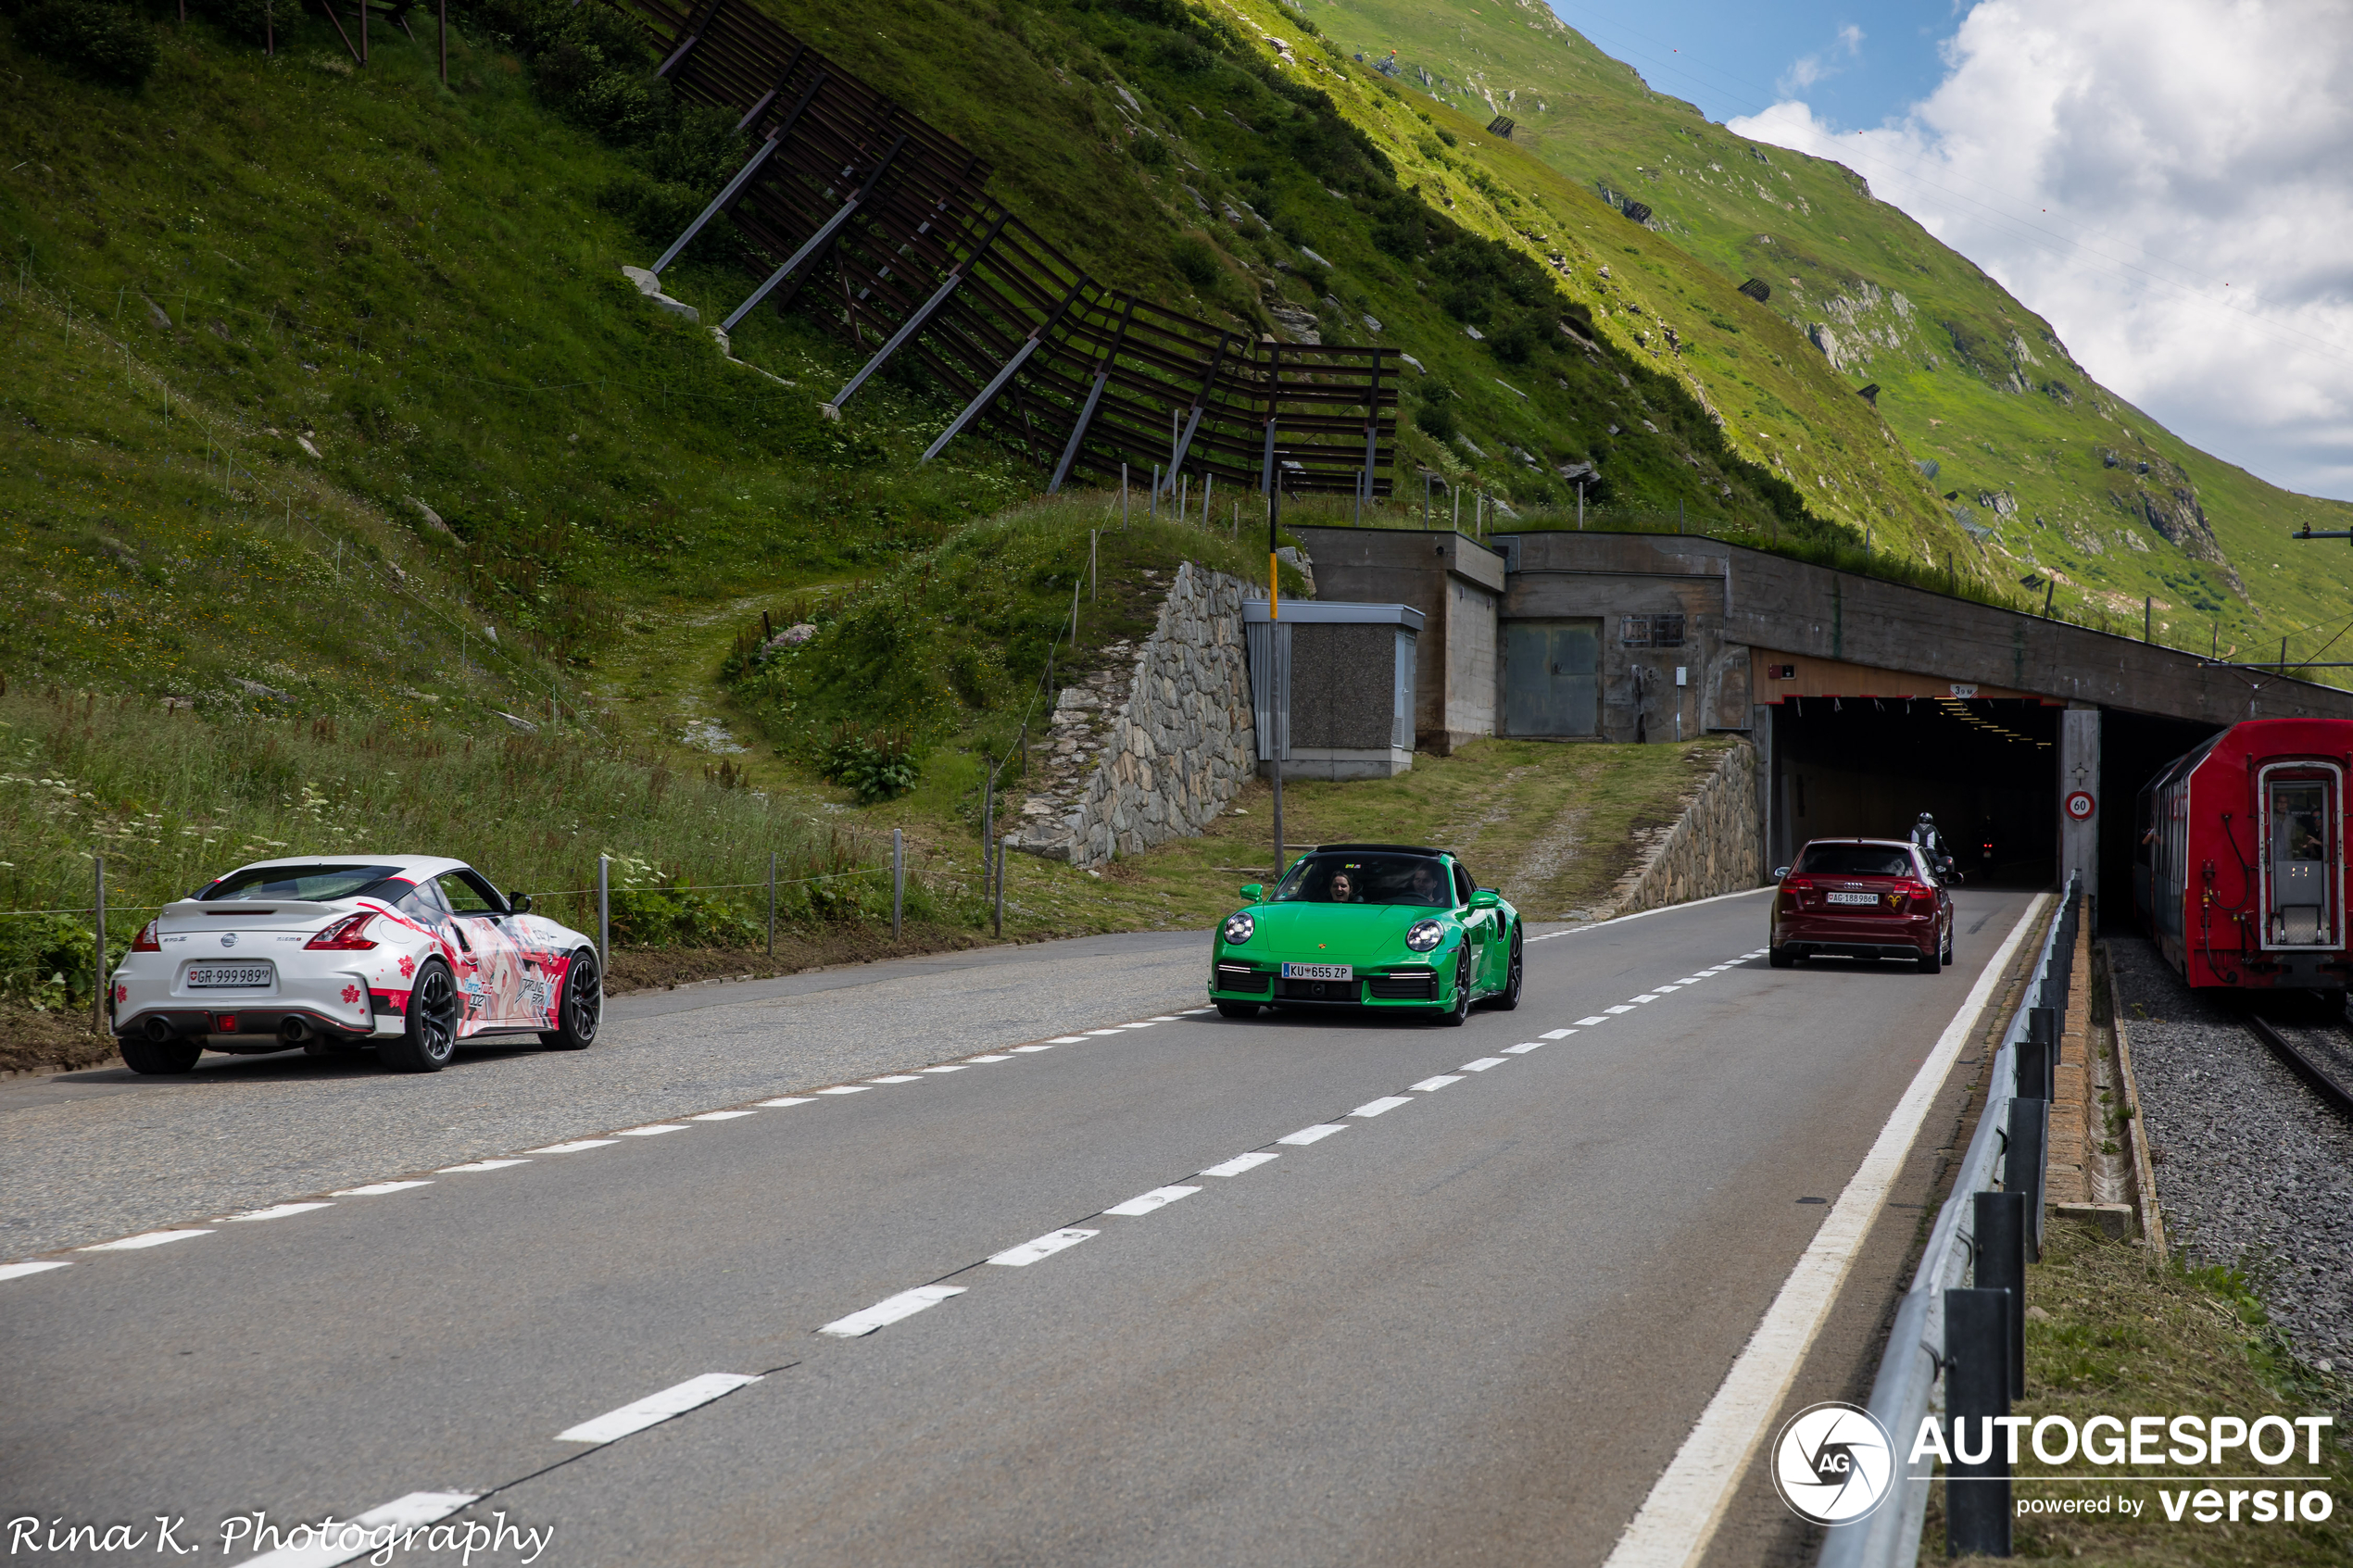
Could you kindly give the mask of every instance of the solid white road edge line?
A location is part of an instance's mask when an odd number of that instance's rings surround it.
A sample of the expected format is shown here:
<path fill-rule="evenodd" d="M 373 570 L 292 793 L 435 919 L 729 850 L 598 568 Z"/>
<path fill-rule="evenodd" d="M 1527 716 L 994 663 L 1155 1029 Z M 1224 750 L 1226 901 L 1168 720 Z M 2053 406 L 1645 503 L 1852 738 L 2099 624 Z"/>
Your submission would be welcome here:
<path fill-rule="evenodd" d="M 640 1431 L 716 1399 L 741 1387 L 762 1379 L 758 1375 L 707 1373 L 557 1434 L 557 1440 L 600 1445 Z"/>
<path fill-rule="evenodd" d="M 922 1286 L 889 1297 L 869 1308 L 822 1326 L 819 1333 L 840 1337 L 858 1337 L 913 1315 L 968 1289 L 963 1286 L 937 1285 Z"/>
<path fill-rule="evenodd" d="M 1617 1542 L 1604 1568 L 1689 1568 L 1701 1560 L 1753 1455 L 1760 1445 L 1886 1198 L 1923 1121 L 1987 1001 L 2052 896 L 2037 894 L 1993 956 L 1888 1118 L 1875 1141 L 1703 1413 Z"/>
<path fill-rule="evenodd" d="M 434 1524 L 478 1500 L 477 1494 L 417 1492 L 369 1511 L 346 1523 L 358 1528 L 362 1544 L 345 1549 L 349 1533 L 340 1529 L 332 1539 L 299 1547 L 283 1548 L 243 1562 L 237 1568 L 332 1568 L 383 1549 L 384 1532 L 414 1529 Z"/>

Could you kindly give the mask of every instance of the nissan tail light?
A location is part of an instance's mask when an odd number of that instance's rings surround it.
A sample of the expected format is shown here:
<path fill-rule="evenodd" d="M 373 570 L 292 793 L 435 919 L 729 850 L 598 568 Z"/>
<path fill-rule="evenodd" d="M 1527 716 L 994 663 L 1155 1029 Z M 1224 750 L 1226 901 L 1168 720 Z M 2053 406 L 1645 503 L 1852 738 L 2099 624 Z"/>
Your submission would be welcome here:
<path fill-rule="evenodd" d="M 157 935 L 157 922 L 151 921 L 142 928 L 131 945 L 130 952 L 160 952 L 160 945 Z"/>
<path fill-rule="evenodd" d="M 346 917 L 323 929 L 304 945 L 307 951 L 362 951 L 373 949 L 378 945 L 365 935 L 366 928 L 377 917 L 371 910 Z"/>

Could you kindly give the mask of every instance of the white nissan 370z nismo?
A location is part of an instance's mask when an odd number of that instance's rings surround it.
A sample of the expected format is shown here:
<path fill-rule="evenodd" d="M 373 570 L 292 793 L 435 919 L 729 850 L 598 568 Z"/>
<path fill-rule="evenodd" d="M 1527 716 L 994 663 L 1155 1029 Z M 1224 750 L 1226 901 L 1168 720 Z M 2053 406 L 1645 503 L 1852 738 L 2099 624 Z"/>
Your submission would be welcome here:
<path fill-rule="evenodd" d="M 125 1063 L 143 1074 L 187 1073 L 206 1048 L 234 1054 L 372 1046 L 383 1064 L 400 1072 L 434 1072 L 447 1063 L 458 1041 L 488 1033 L 535 1032 L 549 1048 L 580 1049 L 592 1043 L 601 1014 L 601 974 L 594 942 L 584 934 L 531 913 L 528 896 L 503 897 L 489 880 L 460 861 L 427 856 L 348 856 L 258 861 L 219 878 L 190 897 L 167 906 L 138 935 L 112 979 L 112 1023 Z"/>

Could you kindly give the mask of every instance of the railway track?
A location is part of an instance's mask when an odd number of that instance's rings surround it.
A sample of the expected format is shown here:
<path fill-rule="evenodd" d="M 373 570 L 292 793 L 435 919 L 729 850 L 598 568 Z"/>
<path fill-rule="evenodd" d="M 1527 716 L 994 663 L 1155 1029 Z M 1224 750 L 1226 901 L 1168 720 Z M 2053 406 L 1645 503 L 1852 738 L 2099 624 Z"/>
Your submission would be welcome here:
<path fill-rule="evenodd" d="M 2325 1045 L 2307 1039 L 2300 1042 L 2268 1020 L 2250 1012 L 2245 1019 L 2251 1032 L 2294 1070 L 2339 1112 L 2353 1119 L 2353 1041 L 2348 1041 L 2344 1025 L 2328 1032 L 2335 1037 Z M 2298 1028 L 2296 1035 L 2311 1033 Z"/>

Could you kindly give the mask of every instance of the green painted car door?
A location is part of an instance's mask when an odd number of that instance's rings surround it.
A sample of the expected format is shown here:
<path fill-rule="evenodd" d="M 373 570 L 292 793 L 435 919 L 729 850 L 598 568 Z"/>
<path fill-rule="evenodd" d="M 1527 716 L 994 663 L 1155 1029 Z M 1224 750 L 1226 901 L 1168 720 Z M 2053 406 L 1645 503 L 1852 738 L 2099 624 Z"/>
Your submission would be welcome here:
<path fill-rule="evenodd" d="M 1497 922 L 1495 911 L 1471 907 L 1477 884 L 1464 865 L 1457 860 L 1451 866 L 1454 881 L 1455 917 L 1461 924 L 1473 951 L 1473 987 L 1475 994 L 1500 989 L 1495 959 Z"/>

